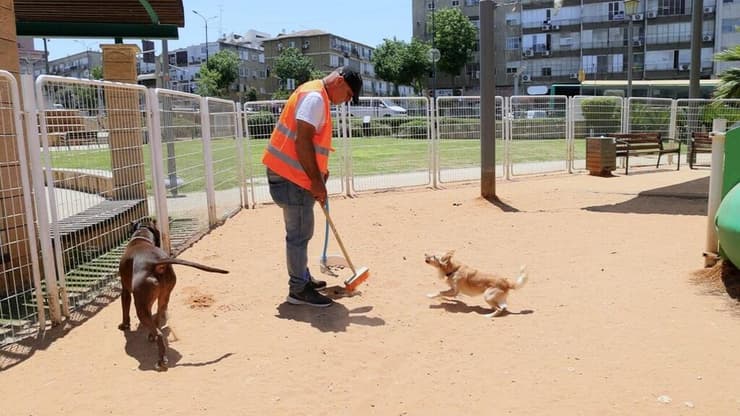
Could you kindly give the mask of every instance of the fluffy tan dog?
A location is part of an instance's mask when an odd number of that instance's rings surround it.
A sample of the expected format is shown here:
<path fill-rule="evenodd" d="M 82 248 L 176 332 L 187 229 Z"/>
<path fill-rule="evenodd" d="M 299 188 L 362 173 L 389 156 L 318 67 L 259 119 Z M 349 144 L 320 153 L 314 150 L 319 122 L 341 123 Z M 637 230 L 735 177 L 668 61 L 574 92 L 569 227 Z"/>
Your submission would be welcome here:
<path fill-rule="evenodd" d="M 471 296 L 483 295 L 485 301 L 493 308 L 493 312 L 484 316 L 490 318 L 496 316 L 507 308 L 507 297 L 510 290 L 521 288 L 527 281 L 526 266 L 522 266 L 519 275 L 515 281 L 494 275 L 481 272 L 457 261 L 453 260 L 454 249 L 441 256 L 425 254 L 425 262 L 438 270 L 438 276 L 448 284 L 450 289 L 426 295 L 430 298 L 455 297 L 460 293 Z"/>

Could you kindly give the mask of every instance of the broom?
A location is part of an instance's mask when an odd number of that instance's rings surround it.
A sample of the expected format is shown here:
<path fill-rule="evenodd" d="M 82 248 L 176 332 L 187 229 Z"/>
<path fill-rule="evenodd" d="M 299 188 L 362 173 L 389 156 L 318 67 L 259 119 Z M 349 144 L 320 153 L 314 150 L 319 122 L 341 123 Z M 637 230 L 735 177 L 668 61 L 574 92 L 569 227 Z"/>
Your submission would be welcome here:
<path fill-rule="evenodd" d="M 369 269 L 366 267 L 360 267 L 357 270 L 351 261 L 333 222 L 325 205 L 324 204 L 320 204 L 328 222 L 344 256 L 348 265 L 354 274 L 344 281 L 346 292 L 352 292 L 369 277 Z"/>
<path fill-rule="evenodd" d="M 320 271 L 325 274 L 335 277 L 339 276 L 333 270 L 337 268 L 342 269 L 347 266 L 347 261 L 343 257 L 336 255 L 327 255 L 329 232 L 329 224 L 327 219 L 325 226 L 325 234 L 322 254 L 320 260 Z M 329 202 L 327 198 L 325 206 L 328 213 L 329 210 Z"/>

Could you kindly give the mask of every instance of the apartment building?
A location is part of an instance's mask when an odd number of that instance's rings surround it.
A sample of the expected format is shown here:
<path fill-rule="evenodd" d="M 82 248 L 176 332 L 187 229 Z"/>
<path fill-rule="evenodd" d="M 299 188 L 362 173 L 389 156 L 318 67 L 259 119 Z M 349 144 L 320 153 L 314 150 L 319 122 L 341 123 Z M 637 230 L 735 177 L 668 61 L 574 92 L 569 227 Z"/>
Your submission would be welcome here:
<path fill-rule="evenodd" d="M 70 55 L 57 59 L 49 61 L 49 73 L 55 75 L 85 79 L 92 79 L 92 70 L 97 67 L 102 67 L 102 52 L 88 49 L 88 50 Z"/>
<path fill-rule="evenodd" d="M 307 30 L 289 33 L 280 34 L 263 42 L 265 57 L 268 69 L 274 66 L 274 62 L 285 48 L 292 47 L 301 51 L 303 55 L 311 59 L 315 68 L 321 72 L 328 73 L 341 66 L 349 66 L 363 75 L 363 96 L 388 96 L 394 94 L 393 85 L 376 77 L 372 60 L 374 49 L 373 47 L 320 30 Z M 268 89 L 275 91 L 281 88 L 293 89 L 296 83 L 292 80 L 280 80 L 271 73 L 268 82 Z M 406 86 L 399 86 L 399 94 L 403 96 L 413 95 L 413 88 Z"/>
<path fill-rule="evenodd" d="M 513 86 L 519 84 L 550 85 L 554 83 L 579 83 L 579 76 L 586 79 L 627 79 L 629 43 L 633 53 L 632 79 L 687 79 L 689 75 L 691 31 L 691 0 L 640 0 L 635 14 L 628 15 L 623 1 L 579 0 L 563 0 L 561 8 L 555 9 L 553 0 L 521 0 L 501 3 L 496 9 L 495 26 L 496 34 L 495 57 L 503 56 L 507 59 L 496 59 L 496 81 L 500 93 L 513 93 Z M 703 4 L 702 26 L 701 75 L 705 79 L 717 74 L 720 69 L 712 60 L 714 53 L 740 40 L 732 30 L 738 23 L 740 0 L 705 0 Z M 429 15 L 435 9 L 457 7 L 479 28 L 479 0 L 413 0 L 413 37 L 430 41 L 432 32 Z M 478 87 L 479 56 L 477 51 L 473 61 L 467 65 L 464 78 L 467 91 L 476 91 Z M 449 89 L 449 80 L 438 75 L 436 84 Z M 632 35 L 628 34 L 631 19 Z"/>
<path fill-rule="evenodd" d="M 244 35 L 232 33 L 223 35 L 215 41 L 193 45 L 168 51 L 169 61 L 170 83 L 169 88 L 176 90 L 193 93 L 196 91 L 198 74 L 201 68 L 208 58 L 223 50 L 230 50 L 239 57 L 239 76 L 230 89 L 230 94 L 232 98 L 241 100 L 245 99 L 252 88 L 257 92 L 257 99 L 269 98 L 271 92 L 266 87 L 267 72 L 262 45 L 262 40 L 270 38 L 269 34 L 249 29 Z M 157 64 L 140 59 L 138 63 L 140 74 L 139 79 L 148 85 L 154 85 L 154 80 L 159 71 Z"/>

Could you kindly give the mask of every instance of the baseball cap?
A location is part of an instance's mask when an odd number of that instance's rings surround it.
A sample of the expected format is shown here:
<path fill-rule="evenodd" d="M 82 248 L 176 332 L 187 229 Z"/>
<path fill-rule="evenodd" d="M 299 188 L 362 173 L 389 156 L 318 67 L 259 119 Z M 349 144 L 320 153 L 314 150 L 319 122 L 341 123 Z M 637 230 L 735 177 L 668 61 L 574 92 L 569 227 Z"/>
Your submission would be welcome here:
<path fill-rule="evenodd" d="M 352 91 L 353 95 L 352 100 L 352 105 L 358 105 L 363 83 L 362 78 L 358 72 L 350 68 L 346 67 L 341 67 L 338 72 L 343 78 Z"/>

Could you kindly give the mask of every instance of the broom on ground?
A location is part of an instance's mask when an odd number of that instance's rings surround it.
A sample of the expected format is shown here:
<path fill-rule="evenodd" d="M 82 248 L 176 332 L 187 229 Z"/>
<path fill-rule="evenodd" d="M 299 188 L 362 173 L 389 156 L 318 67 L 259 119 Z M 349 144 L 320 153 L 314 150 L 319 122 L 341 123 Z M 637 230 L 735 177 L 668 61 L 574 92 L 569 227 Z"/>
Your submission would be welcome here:
<path fill-rule="evenodd" d="M 366 267 L 361 267 L 356 269 L 354 265 L 351 261 L 333 222 L 325 205 L 324 204 L 320 204 L 328 222 L 344 256 L 348 265 L 354 274 L 344 281 L 346 292 L 352 292 L 369 277 L 369 269 Z"/>

